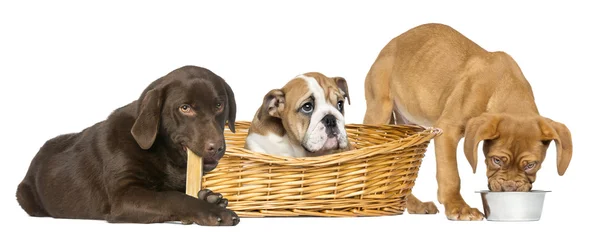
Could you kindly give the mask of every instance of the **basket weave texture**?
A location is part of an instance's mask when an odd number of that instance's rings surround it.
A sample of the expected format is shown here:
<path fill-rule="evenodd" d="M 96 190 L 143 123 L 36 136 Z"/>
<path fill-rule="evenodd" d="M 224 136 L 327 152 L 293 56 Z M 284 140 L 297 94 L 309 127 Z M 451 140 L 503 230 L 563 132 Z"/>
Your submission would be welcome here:
<path fill-rule="evenodd" d="M 406 125 L 380 125 L 346 124 L 348 138 L 354 149 L 349 151 L 318 157 L 294 158 L 253 152 L 243 148 L 250 124 L 246 121 L 237 121 L 235 134 L 228 129 L 224 130 L 227 147 L 226 152 L 216 169 L 202 176 L 202 187 L 220 193 L 229 200 L 228 208 L 234 211 L 241 217 L 258 217 L 275 216 L 279 217 L 300 216 L 340 217 L 396 215 L 403 214 L 408 196 L 414 185 L 421 163 L 430 140 L 442 133 L 440 129 Z"/>

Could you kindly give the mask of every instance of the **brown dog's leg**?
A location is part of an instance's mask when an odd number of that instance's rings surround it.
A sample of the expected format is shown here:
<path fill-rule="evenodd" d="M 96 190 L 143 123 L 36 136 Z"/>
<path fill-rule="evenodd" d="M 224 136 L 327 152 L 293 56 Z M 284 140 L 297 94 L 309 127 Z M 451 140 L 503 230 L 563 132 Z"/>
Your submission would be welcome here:
<path fill-rule="evenodd" d="M 17 196 L 16 194 L 17 200 L 20 205 L 30 216 L 39 217 L 45 217 L 49 216 L 47 212 L 40 206 L 39 201 L 35 196 L 36 196 L 33 190 L 29 184 L 25 181 L 24 181 L 18 185 Z"/>
<path fill-rule="evenodd" d="M 156 192 L 140 188 L 134 187 L 125 192 L 121 198 L 115 200 L 111 205 L 111 212 L 106 221 L 114 223 L 157 223 L 171 221 L 181 221 L 185 224 L 192 222 L 200 225 L 215 226 L 231 226 L 239 224 L 239 217 L 234 212 L 219 205 L 209 199 L 207 193 L 207 200 L 201 200 L 177 191 Z"/>
<path fill-rule="evenodd" d="M 461 136 L 461 129 L 453 126 L 438 125 L 437 128 L 441 128 L 445 133 L 434 139 L 437 171 L 436 176 L 438 184 L 438 200 L 444 205 L 446 217 L 451 220 L 483 220 L 483 215 L 477 208 L 471 208 L 464 200 L 460 194 L 460 179 L 457 166 L 456 150 Z"/>
<path fill-rule="evenodd" d="M 439 212 L 439 211 L 434 203 L 430 201 L 431 202 L 423 202 L 421 201 L 412 194 L 411 193 L 408 197 L 407 204 L 407 211 L 411 214 L 435 214 Z"/>

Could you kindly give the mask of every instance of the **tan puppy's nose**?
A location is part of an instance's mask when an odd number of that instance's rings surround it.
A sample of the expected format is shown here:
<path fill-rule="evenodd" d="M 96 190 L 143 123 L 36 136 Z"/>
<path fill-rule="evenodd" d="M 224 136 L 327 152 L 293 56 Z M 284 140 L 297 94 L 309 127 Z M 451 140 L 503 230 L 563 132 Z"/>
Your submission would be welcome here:
<path fill-rule="evenodd" d="M 517 183 L 514 181 L 510 180 L 508 181 L 504 181 L 502 187 L 503 191 L 507 191 L 508 192 L 512 191 L 516 191 L 517 187 Z"/>

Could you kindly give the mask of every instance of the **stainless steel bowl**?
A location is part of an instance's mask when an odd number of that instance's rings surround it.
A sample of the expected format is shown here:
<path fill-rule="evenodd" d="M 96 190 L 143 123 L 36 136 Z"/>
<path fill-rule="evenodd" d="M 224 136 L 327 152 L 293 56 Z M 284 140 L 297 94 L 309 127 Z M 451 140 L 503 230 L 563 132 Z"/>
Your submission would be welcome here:
<path fill-rule="evenodd" d="M 485 216 L 488 221 L 536 221 L 540 220 L 542 214 L 545 195 L 549 191 L 533 190 L 529 192 L 493 192 L 486 190 L 476 192 L 481 194 Z"/>

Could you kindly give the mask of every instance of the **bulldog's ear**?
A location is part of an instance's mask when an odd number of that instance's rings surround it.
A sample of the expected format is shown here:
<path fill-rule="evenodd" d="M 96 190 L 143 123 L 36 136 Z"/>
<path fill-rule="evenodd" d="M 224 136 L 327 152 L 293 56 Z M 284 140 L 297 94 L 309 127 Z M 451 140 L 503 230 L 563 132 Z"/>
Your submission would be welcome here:
<path fill-rule="evenodd" d="M 274 117 L 280 118 L 281 116 L 281 112 L 283 111 L 285 102 L 285 96 L 283 92 L 279 89 L 274 89 L 270 91 L 264 96 L 262 108 L 262 112 Z"/>
<path fill-rule="evenodd" d="M 473 173 L 476 173 L 477 161 L 478 146 L 481 141 L 494 139 L 498 137 L 497 127 L 501 117 L 497 116 L 484 114 L 480 116 L 470 119 L 467 123 L 465 128 L 464 143 L 464 152 L 467 159 L 473 170 Z"/>
<path fill-rule="evenodd" d="M 162 104 L 162 100 L 161 91 L 158 89 L 154 89 L 147 92 L 138 108 L 138 115 L 132 127 L 130 132 L 133 136 L 136 141 L 141 148 L 146 150 L 150 148 L 153 144 L 156 138 L 158 132 L 158 128 L 160 120 L 160 115 Z"/>
<path fill-rule="evenodd" d="M 335 77 L 333 78 L 337 86 L 342 92 L 343 96 L 347 99 L 349 105 L 351 104 L 349 92 L 347 82 L 343 77 Z"/>
<path fill-rule="evenodd" d="M 557 171 L 559 176 L 563 176 L 567 169 L 570 163 L 572 156 L 572 150 L 573 150 L 570 130 L 563 124 L 552 120 L 547 118 L 542 118 L 538 120 L 541 132 L 542 138 L 542 142 L 547 145 L 552 141 L 554 141 L 556 146 L 557 160 Z"/>

